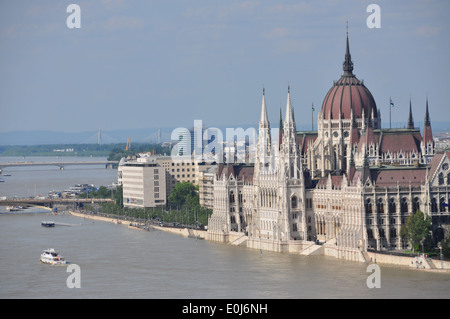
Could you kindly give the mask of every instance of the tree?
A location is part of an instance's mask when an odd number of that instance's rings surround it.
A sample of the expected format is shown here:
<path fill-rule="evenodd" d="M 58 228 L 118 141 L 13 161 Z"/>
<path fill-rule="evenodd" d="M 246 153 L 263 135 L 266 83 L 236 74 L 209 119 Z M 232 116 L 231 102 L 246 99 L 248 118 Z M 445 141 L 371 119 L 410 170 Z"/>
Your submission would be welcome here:
<path fill-rule="evenodd" d="M 432 225 L 431 220 L 429 216 L 424 216 L 423 211 L 417 210 L 418 211 L 407 218 L 406 226 L 402 228 L 400 234 L 412 244 L 414 250 L 418 250 L 422 244 L 428 249 L 432 248 L 432 244 L 431 233 Z"/>
<path fill-rule="evenodd" d="M 450 233 L 442 242 L 441 240 L 442 252 L 443 256 L 447 258 L 450 258 Z"/>
<path fill-rule="evenodd" d="M 114 197 L 116 205 L 120 207 L 123 207 L 123 185 L 119 185 L 115 188 L 114 193 Z"/>
<path fill-rule="evenodd" d="M 171 192 L 168 198 L 169 205 L 173 207 L 182 207 L 186 203 L 191 205 L 196 202 L 198 203 L 198 195 L 195 187 L 192 183 L 186 182 L 181 182 L 183 183 L 178 183 L 175 187 Z"/>

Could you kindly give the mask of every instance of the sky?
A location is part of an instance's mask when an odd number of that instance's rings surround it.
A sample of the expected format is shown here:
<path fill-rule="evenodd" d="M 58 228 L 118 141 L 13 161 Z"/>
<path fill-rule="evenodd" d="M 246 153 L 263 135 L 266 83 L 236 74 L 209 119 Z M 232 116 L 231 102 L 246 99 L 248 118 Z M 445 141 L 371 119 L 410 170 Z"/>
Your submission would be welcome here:
<path fill-rule="evenodd" d="M 192 127 L 195 120 L 201 120 L 204 125 L 233 127 L 257 125 L 260 115 L 262 91 L 264 87 L 269 117 L 272 126 L 278 126 L 280 106 L 284 112 L 289 84 L 298 128 L 311 125 L 311 103 L 315 105 L 314 122 L 327 92 L 343 73 L 347 22 L 354 73 L 373 94 L 384 123 L 389 123 L 389 98 L 396 104 L 391 110 L 392 122 L 406 122 L 410 98 L 415 122 L 423 121 L 427 95 L 432 121 L 448 121 L 450 95 L 450 0 L 377 1 L 331 0 L 310 1 L 216 0 L 134 0 L 69 0 L 1 0 L 0 7 L 0 132 L 43 130 L 71 132 L 159 127 Z M 66 21 L 73 12 L 66 9 L 72 2 L 80 7 L 80 28 L 69 28 Z M 366 8 L 373 3 L 380 7 L 380 28 L 369 28 L 366 20 L 374 13 Z"/>

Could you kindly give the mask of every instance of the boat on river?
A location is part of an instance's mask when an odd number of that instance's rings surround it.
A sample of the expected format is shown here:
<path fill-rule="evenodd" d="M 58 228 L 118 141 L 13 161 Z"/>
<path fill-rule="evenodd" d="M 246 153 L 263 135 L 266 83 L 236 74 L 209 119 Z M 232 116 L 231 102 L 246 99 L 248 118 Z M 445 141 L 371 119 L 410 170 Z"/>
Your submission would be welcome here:
<path fill-rule="evenodd" d="M 44 227 L 55 227 L 55 222 L 53 221 L 42 221 L 41 224 Z"/>
<path fill-rule="evenodd" d="M 65 258 L 60 255 L 54 248 L 49 248 L 45 250 L 44 250 L 40 257 L 40 261 L 44 263 L 47 263 L 53 265 L 66 264 Z"/>

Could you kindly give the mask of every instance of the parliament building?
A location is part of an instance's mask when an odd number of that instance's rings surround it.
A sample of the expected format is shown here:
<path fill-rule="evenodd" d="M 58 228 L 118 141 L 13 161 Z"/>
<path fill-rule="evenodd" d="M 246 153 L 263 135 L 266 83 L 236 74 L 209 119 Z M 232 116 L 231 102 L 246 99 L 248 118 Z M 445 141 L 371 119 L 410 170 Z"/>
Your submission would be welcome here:
<path fill-rule="evenodd" d="M 393 251 L 408 248 L 409 243 L 404 241 L 400 235 L 400 229 L 406 222 L 407 217 L 419 210 L 430 216 L 433 224 L 433 239 L 437 242 L 443 239 L 449 228 L 450 153 L 440 153 L 436 151 L 431 125 L 427 98 L 423 105 L 424 117 L 423 133 L 415 126 L 410 102 L 406 128 L 382 128 L 380 114 L 374 98 L 368 88 L 354 75 L 349 43 L 347 35 L 342 77 L 333 84 L 324 98 L 318 117 L 317 131 L 299 132 L 296 128 L 294 112 L 288 88 L 284 122 L 281 117 L 277 136 L 271 136 L 271 126 L 268 118 L 264 89 L 263 94 L 254 163 L 219 163 L 210 178 L 210 206 L 214 209 L 208 224 L 208 239 L 257 249 L 305 254 L 325 254 L 345 259 L 363 261 L 367 251 Z"/>

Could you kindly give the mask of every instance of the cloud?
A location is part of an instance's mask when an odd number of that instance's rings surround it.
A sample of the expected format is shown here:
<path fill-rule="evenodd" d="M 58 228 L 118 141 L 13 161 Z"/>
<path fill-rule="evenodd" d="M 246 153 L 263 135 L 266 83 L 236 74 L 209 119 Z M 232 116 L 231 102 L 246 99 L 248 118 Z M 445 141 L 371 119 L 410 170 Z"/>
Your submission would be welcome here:
<path fill-rule="evenodd" d="M 226 3 L 225 5 L 220 5 L 218 6 L 216 2 L 210 2 L 213 3 L 206 6 L 200 7 L 193 7 L 191 6 L 186 9 L 184 13 L 184 16 L 191 19 L 197 19 L 199 18 L 204 19 L 208 18 L 221 19 L 226 19 L 246 15 L 253 14 L 255 9 L 261 4 L 258 1 L 248 0 L 230 3 Z"/>
<path fill-rule="evenodd" d="M 416 28 L 416 34 L 420 36 L 435 36 L 439 34 L 442 28 L 440 27 L 436 27 L 429 25 L 423 25 Z"/>
<path fill-rule="evenodd" d="M 300 2 L 302 3 L 288 4 L 278 4 L 271 6 L 268 10 L 273 13 L 290 13 L 309 12 L 313 9 L 312 5 L 305 2 Z"/>
<path fill-rule="evenodd" d="M 134 17 L 120 16 L 115 16 L 117 17 L 112 17 L 107 20 L 103 23 L 103 27 L 107 30 L 112 31 L 127 29 L 139 29 L 143 27 L 144 27 L 145 23 L 144 21 L 138 18 Z"/>
<path fill-rule="evenodd" d="M 298 36 L 298 32 L 295 32 L 287 28 L 280 27 L 276 27 L 271 30 L 263 35 L 265 38 L 274 39 L 282 38 L 293 37 Z"/>

